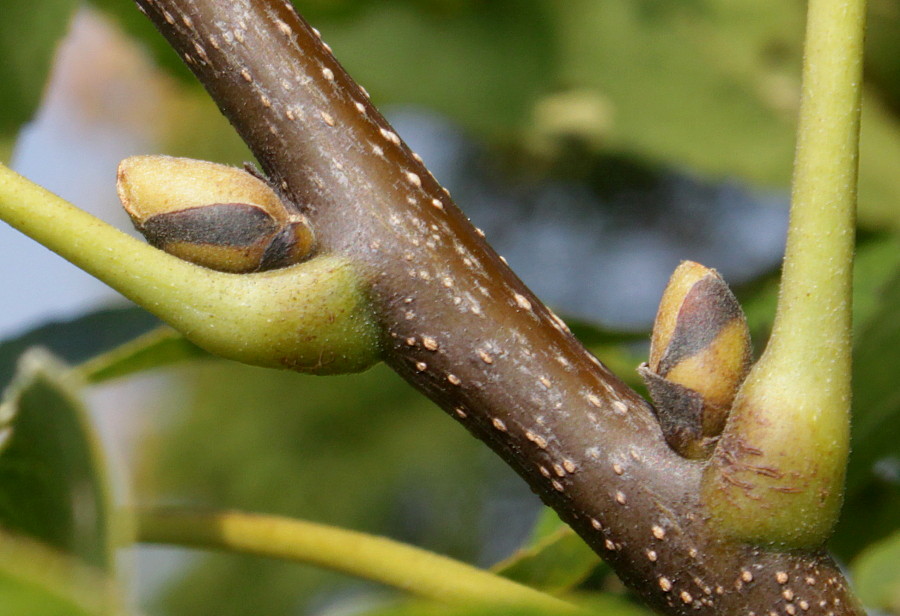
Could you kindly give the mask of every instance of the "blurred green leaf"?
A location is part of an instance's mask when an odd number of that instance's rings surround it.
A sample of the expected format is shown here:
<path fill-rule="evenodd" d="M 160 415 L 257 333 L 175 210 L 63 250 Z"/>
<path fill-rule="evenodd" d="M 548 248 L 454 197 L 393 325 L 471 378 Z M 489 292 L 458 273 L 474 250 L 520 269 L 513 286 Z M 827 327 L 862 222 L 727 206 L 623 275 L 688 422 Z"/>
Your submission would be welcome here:
<path fill-rule="evenodd" d="M 62 554 L 34 541 L 0 531 L 0 604 L 3 614 L 18 616 L 93 616 L 121 614 L 119 598 L 108 582 L 94 570 L 80 563 L 72 557 Z"/>
<path fill-rule="evenodd" d="M 756 280 L 739 288 L 735 289 L 735 293 L 738 298 L 747 319 L 753 342 L 754 352 L 757 357 L 764 350 L 767 339 L 770 334 L 778 296 L 780 280 L 780 271 L 774 271 L 763 275 Z"/>
<path fill-rule="evenodd" d="M 378 105 L 393 104 L 419 105 L 448 114 L 469 129 L 493 138 L 512 136 L 529 117 L 531 103 L 539 93 L 546 90 L 555 60 L 555 45 L 548 13 L 540 0 L 495 0 L 491 2 L 466 2 L 452 10 L 441 10 L 416 2 L 377 2 L 368 4 L 349 18 L 331 18 L 326 14 L 306 14 L 320 30 L 341 62 L 368 90 Z M 303 3 L 297 3 L 301 13 L 307 13 Z"/>
<path fill-rule="evenodd" d="M 0 162 L 2 162 L 8 166 L 10 160 L 11 160 L 14 142 L 14 139 L 10 137 L 4 137 L 0 132 Z"/>
<path fill-rule="evenodd" d="M 829 543 L 829 547 L 840 559 L 849 561 L 870 544 L 884 537 L 898 528 L 898 521 L 900 514 L 900 490 L 897 483 L 900 464 L 896 459 L 888 462 L 885 469 L 890 476 L 874 476 L 868 481 L 847 494 L 842 512 L 834 534 Z"/>
<path fill-rule="evenodd" d="M 565 321 L 579 341 L 630 387 L 643 391 L 645 387 L 635 368 L 646 359 L 650 336 L 649 332 L 641 332 L 614 330 L 581 319 L 565 317 Z"/>
<path fill-rule="evenodd" d="M 104 460 L 86 410 L 81 404 L 66 367 L 44 350 L 31 350 L 20 359 L 18 374 L 6 392 L 0 411 L 6 431 L 6 444 L 0 455 L 0 524 L 6 529 L 32 537 L 101 569 L 111 570 L 114 565 L 114 536 Z"/>
<path fill-rule="evenodd" d="M 183 361 L 200 358 L 212 358 L 210 354 L 188 341 L 175 330 L 167 326 L 162 326 L 114 349 L 91 359 L 77 368 L 80 375 L 88 382 L 93 384 L 130 375 L 139 372 L 166 366 Z"/>
<path fill-rule="evenodd" d="M 862 329 L 855 346 L 854 379 L 854 421 L 853 454 L 848 472 L 848 487 L 851 492 L 872 473 L 872 466 L 877 460 L 887 456 L 900 456 L 900 381 L 897 377 L 897 369 L 900 362 L 900 269 L 898 269 L 884 292 L 880 309 Z"/>
<path fill-rule="evenodd" d="M 0 572 L 0 602 L 3 606 L 5 613 L 17 616 L 85 616 L 98 613 L 83 609 L 73 601 L 64 596 L 60 596 L 37 584 L 31 584 L 15 579 L 5 572 Z"/>
<path fill-rule="evenodd" d="M 492 567 L 492 571 L 519 582 L 553 594 L 560 594 L 573 589 L 581 583 L 599 567 L 608 568 L 599 558 L 569 526 L 560 520 L 557 514 L 549 508 L 544 508 L 536 523 L 533 535 L 523 547 L 510 557 Z"/>
<path fill-rule="evenodd" d="M 900 118 L 881 103 L 877 96 L 868 96 L 864 90 L 863 96 L 866 101 L 862 108 L 860 143 L 860 158 L 858 204 L 858 219 L 861 227 L 870 230 L 900 230 L 900 179 L 895 172 L 900 164 Z"/>
<path fill-rule="evenodd" d="M 178 121 L 166 125 L 160 143 L 161 150 L 172 156 L 179 156 L 239 166 L 244 161 L 250 161 L 254 159 L 248 148 L 229 124 L 227 119 L 219 112 L 215 104 L 204 91 L 200 90 L 199 86 L 182 88 L 177 96 L 170 97 L 167 101 L 169 116 L 177 117 Z"/>
<path fill-rule="evenodd" d="M 846 558 L 852 557 L 870 542 L 878 539 L 897 529 L 900 518 L 900 381 L 897 377 L 897 368 L 900 364 L 900 282 L 900 269 L 896 269 L 893 277 L 883 294 L 878 310 L 860 330 L 855 345 L 853 378 L 854 382 L 852 448 L 847 476 L 846 502 L 832 545 L 836 552 Z"/>
<path fill-rule="evenodd" d="M 362 374 L 321 378 L 243 366 L 230 362 L 196 362 L 177 371 L 167 389 L 176 393 L 168 432 L 155 431 L 142 440 L 144 462 L 137 490 L 144 502 L 178 502 L 207 507 L 245 509 L 309 519 L 390 537 L 468 562 L 493 563 L 511 552 L 529 530 L 540 504 L 519 477 L 463 428 L 381 364 Z M 287 615 L 316 608 L 372 587 L 362 582 L 322 570 L 240 556 L 214 554 L 194 560 L 152 609 L 173 616 L 245 616 L 249 614 Z"/>
<path fill-rule="evenodd" d="M 44 324 L 16 338 L 0 343 L 0 387 L 8 383 L 14 372 L 16 363 L 21 355 L 29 348 L 39 346 L 48 349 L 68 363 L 79 363 L 125 343 L 159 326 L 160 321 L 145 310 L 132 306 L 120 308 L 102 309 L 71 320 Z"/>
<path fill-rule="evenodd" d="M 718 175 L 736 175 L 768 185 L 787 186 L 790 175 L 793 146 L 793 115 L 798 78 L 803 24 L 802 5 L 775 0 L 757 1 L 650 2 L 573 0 L 560 5 L 557 10 L 564 82 L 579 88 L 593 88 L 608 98 L 613 107 L 612 146 Z"/>
<path fill-rule="evenodd" d="M 628 331 L 616 330 L 576 318 L 567 317 L 563 311 L 562 316 L 574 335 L 587 347 L 620 345 L 625 344 L 649 342 L 650 331 Z"/>
<path fill-rule="evenodd" d="M 542 508 L 540 513 L 536 520 L 531 534 L 523 548 L 528 549 L 536 546 L 555 536 L 560 529 L 569 527 L 559 517 L 557 513 L 552 509 L 546 506 Z"/>
<path fill-rule="evenodd" d="M 583 93 L 592 91 L 608 100 L 612 117 L 606 146 L 720 177 L 738 177 L 763 186 L 788 187 L 792 171 L 795 121 L 799 100 L 799 80 L 805 4 L 778 0 L 706 0 L 694 2 L 649 2 L 629 0 L 571 0 L 562 4 L 548 0 L 556 20 L 560 62 L 556 82 Z M 900 165 L 900 124 L 894 115 L 867 96 L 863 114 L 860 177 L 860 222 L 870 228 L 900 228 L 900 183 L 894 170 Z"/>
<path fill-rule="evenodd" d="M 884 98 L 896 110 L 900 110 L 900 37 L 896 36 L 900 28 L 900 2 L 896 0 L 873 0 L 869 3 L 866 38 L 865 75 L 868 82 L 873 83 Z"/>
<path fill-rule="evenodd" d="M 869 547 L 855 559 L 851 568 L 855 582 L 855 586 L 860 598 L 867 607 L 900 615 L 900 532 L 895 532 L 893 535 Z"/>
<path fill-rule="evenodd" d="M 22 124 L 30 119 L 37 108 L 48 77 L 57 46 L 66 31 L 72 15 L 80 3 L 75 0 L 36 0 L 32 2 L 3 1 L 0 22 L 0 82 L 0 135 L 7 137 L 15 135 Z"/>
<path fill-rule="evenodd" d="M 854 262 L 853 285 L 853 322 L 857 338 L 868 330 L 878 312 L 884 308 L 887 290 L 893 278 L 900 274 L 900 234 L 884 234 L 872 236 L 863 236 L 859 238 Z"/>

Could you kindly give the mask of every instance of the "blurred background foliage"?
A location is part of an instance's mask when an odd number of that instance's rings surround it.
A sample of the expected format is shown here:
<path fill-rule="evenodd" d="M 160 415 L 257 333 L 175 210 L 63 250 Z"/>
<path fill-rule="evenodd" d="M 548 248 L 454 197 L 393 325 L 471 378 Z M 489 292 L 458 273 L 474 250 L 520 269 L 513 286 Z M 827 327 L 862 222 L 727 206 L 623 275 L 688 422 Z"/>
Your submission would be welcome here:
<path fill-rule="evenodd" d="M 760 350 L 773 315 L 790 180 L 805 3 L 795 0 L 296 0 L 297 9 L 321 31 L 339 58 L 526 282 L 561 314 L 592 350 L 632 385 L 664 280 L 682 258 L 716 267 L 738 288 Z M 122 372 L 158 367 L 113 406 L 131 408 L 148 399 L 137 419 L 107 417 L 106 442 L 124 441 L 129 449 L 125 500 L 251 510 L 295 516 L 387 535 L 485 566 L 543 588 L 624 595 L 621 587 L 493 455 L 381 365 L 361 375 L 319 378 L 263 370 L 210 360 L 164 368 L 192 351 L 163 351 L 154 338 L 139 365 L 116 355 L 106 362 Z M 832 545 L 838 557 L 851 566 L 870 607 L 900 615 L 900 386 L 900 121 L 900 0 L 871 0 L 860 178 L 860 241 L 855 302 L 856 338 L 854 442 L 845 510 Z M 111 39 L 109 55 L 140 49 L 156 68 L 129 65 L 155 94 L 152 112 L 102 91 L 93 104 L 132 123 L 152 125 L 154 146 L 160 152 L 237 164 L 251 157 L 174 53 L 126 0 L 36 0 L 30 4 L 0 0 L 0 159 L 16 161 L 18 133 L 39 108 L 58 45 L 75 17 L 126 35 Z M 216 616 L 360 613 L 398 599 L 391 591 L 320 570 L 254 558 L 147 548 L 139 551 L 131 576 L 143 614 Z M 80 363 L 157 326 L 155 320 L 135 308 L 115 308 L 31 330 L 0 346 L 0 378 L 8 384 L 21 352 L 35 344 L 49 348 L 65 361 Z M 25 392 L 59 381 L 49 406 L 84 427 L 69 433 L 76 442 L 94 438 L 57 358 L 29 355 L 0 415 L 0 425 L 28 417 Z M 2 503 L 17 502 L 22 480 L 10 481 L 9 456 L 0 468 Z M 84 503 L 51 484 L 62 518 L 73 519 Z M 34 578 L 16 585 L 0 575 L 0 597 L 32 597 Z M 81 453 L 88 475 L 106 477 L 98 456 Z M 640 613 L 626 598 L 605 608 L 611 615 Z M 48 470 L 59 461 L 56 448 L 44 448 Z M 50 579 L 47 594 L 73 598 Z M 50 543 L 78 555 L 64 535 Z M 45 539 L 52 528 L 23 529 Z M 5 290 L 5 302 L 27 290 Z M 0 511 L 5 527 L 16 517 Z M 22 451 L 13 436 L 8 451 Z"/>

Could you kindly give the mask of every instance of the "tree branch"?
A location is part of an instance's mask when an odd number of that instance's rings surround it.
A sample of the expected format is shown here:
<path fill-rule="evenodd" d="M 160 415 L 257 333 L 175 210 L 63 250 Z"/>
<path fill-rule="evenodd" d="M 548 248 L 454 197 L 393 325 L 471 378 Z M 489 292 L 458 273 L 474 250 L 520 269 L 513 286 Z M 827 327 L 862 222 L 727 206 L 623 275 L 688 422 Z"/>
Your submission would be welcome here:
<path fill-rule="evenodd" d="M 384 360 L 505 459 L 648 603 L 669 614 L 762 614 L 779 613 L 861 614 L 835 564 L 822 551 L 786 552 L 739 543 L 721 536 L 710 526 L 699 500 L 702 463 L 677 456 L 666 444 L 650 407 L 593 357 L 503 263 L 333 57 L 316 32 L 283 0 L 136 0 L 204 84 L 247 143 L 281 196 L 309 218 L 322 253 L 349 260 L 366 283 L 381 331 Z"/>

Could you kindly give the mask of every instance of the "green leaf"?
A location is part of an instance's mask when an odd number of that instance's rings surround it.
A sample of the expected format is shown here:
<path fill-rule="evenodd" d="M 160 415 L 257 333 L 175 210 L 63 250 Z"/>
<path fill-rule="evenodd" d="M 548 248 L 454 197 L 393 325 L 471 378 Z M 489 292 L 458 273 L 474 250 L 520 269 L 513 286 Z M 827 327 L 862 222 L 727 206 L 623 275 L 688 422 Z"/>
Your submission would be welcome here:
<path fill-rule="evenodd" d="M 99 616 L 103 614 L 118 614 L 122 612 L 114 608 L 116 599 L 110 584 L 95 571 L 71 558 L 26 538 L 0 532 L 0 605 L 4 614 L 19 616 Z"/>
<path fill-rule="evenodd" d="M 851 568 L 855 582 L 855 586 L 861 600 L 871 609 L 883 610 L 893 614 L 900 614 L 900 530 L 886 539 L 867 548 L 853 563 Z"/>
<path fill-rule="evenodd" d="M 526 485 L 498 458 L 485 451 L 482 444 L 382 364 L 362 374 L 323 378 L 249 367 L 232 362 L 192 362 L 174 373 L 168 386 L 178 399 L 157 437 L 141 440 L 143 464 L 139 465 L 146 502 L 191 502 L 217 508 L 256 510 L 309 519 L 386 536 L 472 563 L 493 546 L 493 554 L 517 539 L 523 521 L 487 501 L 500 495 L 528 520 L 538 504 Z M 212 554 L 192 561 L 154 606 L 159 613 L 196 616 L 242 616 L 248 613 L 281 614 L 321 605 L 322 598 L 355 592 L 360 583 L 323 570 L 232 554 Z"/>
<path fill-rule="evenodd" d="M 884 292 L 880 309 L 862 330 L 857 341 L 854 368 L 854 427 L 853 447 L 854 453 L 848 473 L 848 487 L 852 493 L 871 474 L 873 464 L 878 460 L 887 456 L 900 456 L 900 382 L 897 378 L 897 368 L 900 364 L 900 321 L 897 317 L 900 312 L 900 268 Z"/>
<path fill-rule="evenodd" d="M 900 181 L 895 172 L 900 164 L 900 121 L 895 111 L 891 111 L 875 96 L 867 96 L 865 89 L 863 95 L 865 101 L 862 110 L 860 140 L 860 155 L 858 209 L 858 219 L 861 227 L 871 230 L 900 230 L 900 208 L 896 207 L 900 199 Z"/>
<path fill-rule="evenodd" d="M 525 546 L 508 558 L 491 568 L 494 572 L 519 582 L 553 594 L 558 594 L 571 590 L 581 583 L 599 567 L 608 568 L 599 558 L 569 526 L 562 522 L 553 510 L 545 508 L 540 515 L 532 536 Z"/>
<path fill-rule="evenodd" d="M 900 234 L 886 235 L 882 234 L 870 237 L 863 237 L 859 240 L 854 261 L 853 284 L 853 321 L 857 338 L 867 332 L 880 312 L 885 309 L 886 292 L 893 278 L 900 275 Z"/>
<path fill-rule="evenodd" d="M 7 163 L 11 160 L 14 143 L 14 139 L 10 137 L 4 137 L 0 132 L 0 162 Z"/>
<path fill-rule="evenodd" d="M 78 367 L 78 371 L 87 382 L 94 384 L 144 371 L 162 367 L 190 359 L 214 357 L 207 352 L 188 341 L 174 329 L 164 326 L 145 334 L 110 351 L 92 359 Z"/>
<path fill-rule="evenodd" d="M 865 67 L 867 82 L 874 84 L 882 98 L 896 110 L 900 108 L 900 37 L 896 36 L 900 28 L 900 4 L 895 0 L 882 0 L 869 3 L 869 13 L 867 22 Z"/>
<path fill-rule="evenodd" d="M 623 345 L 637 343 L 648 342 L 650 337 L 650 331 L 627 331 L 611 329 L 576 317 L 570 317 L 565 314 L 564 310 L 560 309 L 561 315 L 572 332 L 586 347 Z"/>
<path fill-rule="evenodd" d="M 612 112 L 606 148 L 626 151 L 717 177 L 736 177 L 769 187 L 788 187 L 793 166 L 794 134 L 799 98 L 799 74 L 805 5 L 777 0 L 706 0 L 702 2 L 636 2 L 632 0 L 573 0 L 563 3 L 547 3 L 555 8 L 559 65 L 555 80 L 576 91 L 605 97 Z M 870 228 L 900 228 L 900 183 L 894 170 L 900 165 L 900 123 L 890 111 L 868 96 L 863 109 L 860 176 L 860 222 Z"/>
<path fill-rule="evenodd" d="M 851 557 L 870 542 L 897 530 L 900 519 L 900 382 L 897 378 L 897 368 L 900 364 L 900 290 L 900 269 L 896 269 L 892 280 L 884 290 L 878 310 L 860 330 L 856 340 L 853 376 L 854 383 L 852 448 L 847 475 L 846 503 L 832 543 L 833 550 L 845 558 Z"/>
<path fill-rule="evenodd" d="M 32 537 L 100 569 L 111 570 L 114 564 L 114 534 L 103 458 L 86 410 L 78 398 L 68 370 L 47 352 L 35 349 L 25 354 L 20 361 L 18 373 L 0 405 L 0 414 L 8 432 L 6 446 L 0 454 L 0 527 Z"/>
<path fill-rule="evenodd" d="M 614 146 L 719 175 L 735 174 L 771 185 L 788 185 L 793 148 L 791 112 L 783 114 L 764 98 L 766 83 L 785 71 L 783 78 L 798 83 L 799 63 L 790 64 L 800 56 L 802 29 L 802 6 L 770 0 L 761 7 L 759 2 L 648 2 L 574 0 L 558 10 L 563 77 L 582 88 L 595 88 L 607 97 L 614 107 L 614 124 L 610 136 Z M 767 67 L 763 62 L 767 45 L 775 49 Z"/>
<path fill-rule="evenodd" d="M 544 90 L 554 62 L 553 32 L 547 11 L 540 0 L 495 0 L 491 2 L 466 2 L 456 9 L 443 11 L 411 2 L 372 2 L 349 17 L 310 12 L 306 15 L 322 33 L 342 63 L 371 93 L 377 104 L 406 104 L 421 105 L 450 115 L 467 127 L 492 137 L 505 137 L 515 133 L 522 124 L 530 120 L 530 101 Z M 297 2 L 301 13 L 307 13 L 307 3 Z"/>
<path fill-rule="evenodd" d="M 125 343 L 159 326 L 160 321 L 145 310 L 132 306 L 122 308 L 102 309 L 71 320 L 44 324 L 16 338 L 0 344 L 0 387 L 6 384 L 13 375 L 18 358 L 28 349 L 35 346 L 46 348 L 69 363 L 83 362 L 95 356 Z"/>
<path fill-rule="evenodd" d="M 58 43 L 65 33 L 73 13 L 79 4 L 76 0 L 36 0 L 32 2 L 3 1 L 0 26 L 0 85 L 0 135 L 7 136 L 15 135 L 21 125 L 32 117 L 40 101 Z"/>
<path fill-rule="evenodd" d="M 645 385 L 635 369 L 646 358 L 650 335 L 649 331 L 632 331 L 614 330 L 577 318 L 567 317 L 562 309 L 560 310 L 566 323 L 578 340 L 628 385 L 641 391 L 645 391 Z"/>

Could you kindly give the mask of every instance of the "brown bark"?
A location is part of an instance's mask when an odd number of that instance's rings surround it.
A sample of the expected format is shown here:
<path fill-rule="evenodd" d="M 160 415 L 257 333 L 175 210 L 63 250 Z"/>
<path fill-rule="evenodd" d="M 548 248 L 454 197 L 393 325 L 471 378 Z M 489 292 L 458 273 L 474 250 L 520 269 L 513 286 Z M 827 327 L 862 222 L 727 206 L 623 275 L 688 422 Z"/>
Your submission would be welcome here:
<path fill-rule="evenodd" d="M 862 614 L 834 562 L 825 553 L 788 552 L 738 544 L 715 534 L 698 499 L 702 461 L 687 461 L 668 448 L 651 408 L 580 345 L 562 322 L 525 287 L 490 247 L 336 61 L 318 35 L 284 0 L 136 0 L 199 78 L 251 148 L 272 184 L 311 221 L 321 251 L 351 257 L 369 283 L 382 328 L 385 361 L 498 453 L 590 544 L 647 603 L 667 614 Z"/>

